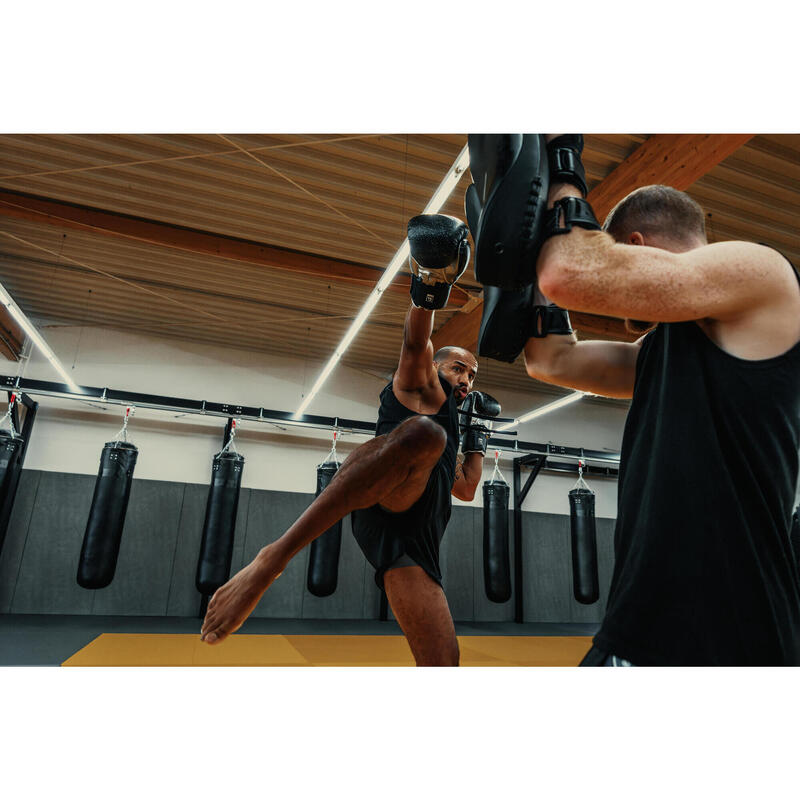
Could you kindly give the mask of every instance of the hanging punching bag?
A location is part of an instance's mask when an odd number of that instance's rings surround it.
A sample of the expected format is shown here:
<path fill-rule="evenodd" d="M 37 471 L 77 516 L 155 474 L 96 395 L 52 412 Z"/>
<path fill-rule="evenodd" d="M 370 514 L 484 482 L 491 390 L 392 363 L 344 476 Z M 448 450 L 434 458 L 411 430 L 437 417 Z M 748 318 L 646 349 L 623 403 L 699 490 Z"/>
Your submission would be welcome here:
<path fill-rule="evenodd" d="M 483 519 L 484 523 L 483 540 L 483 558 L 485 591 L 488 599 L 499 604 L 507 601 L 511 598 L 511 585 L 508 520 L 509 486 L 504 481 L 488 480 L 483 483 Z"/>
<path fill-rule="evenodd" d="M 79 585 L 87 589 L 100 589 L 109 585 L 114 576 L 138 451 L 135 445 L 125 441 L 106 442 L 101 455 L 100 464 L 79 560 L 77 579 Z"/>
<path fill-rule="evenodd" d="M 196 588 L 201 594 L 211 595 L 229 579 L 231 566 L 238 503 L 245 459 L 239 453 L 226 451 L 215 455 L 212 464 L 212 473 L 207 502 L 201 545 L 196 574 Z"/>
<path fill-rule="evenodd" d="M 10 432 L 0 429 L 0 553 L 3 546 L 6 534 L 8 522 L 13 505 L 16 488 L 18 482 L 19 462 L 24 445 L 24 440 L 19 436 L 12 436 Z"/>
<path fill-rule="evenodd" d="M 311 543 L 307 576 L 307 589 L 316 596 L 323 597 L 331 595 L 336 590 L 338 579 L 338 565 L 340 553 L 342 529 L 341 519 Z M 327 461 L 317 467 L 317 482 L 316 497 L 328 486 L 340 465 L 334 461 Z"/>
<path fill-rule="evenodd" d="M 790 538 L 794 554 L 798 569 L 800 572 L 800 519 L 799 517 L 800 509 L 796 509 L 792 517 L 792 522 L 790 532 Z"/>
<path fill-rule="evenodd" d="M 589 488 L 574 488 L 569 492 L 573 582 L 573 591 L 575 599 L 581 604 L 591 604 L 599 600 L 599 586 L 595 516 L 595 494 Z"/>

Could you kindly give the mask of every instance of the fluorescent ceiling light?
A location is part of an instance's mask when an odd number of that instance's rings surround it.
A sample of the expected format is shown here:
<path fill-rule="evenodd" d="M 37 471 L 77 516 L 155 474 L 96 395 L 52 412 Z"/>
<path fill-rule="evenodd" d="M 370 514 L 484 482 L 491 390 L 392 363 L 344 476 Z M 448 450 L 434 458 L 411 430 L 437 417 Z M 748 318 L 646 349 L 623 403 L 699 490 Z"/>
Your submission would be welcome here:
<path fill-rule="evenodd" d="M 9 313 L 25 332 L 40 351 L 64 380 L 73 392 L 81 394 L 80 389 L 65 369 L 55 354 L 43 338 L 39 332 L 22 311 L 4 287 L 0 283 L 0 304 L 6 307 Z"/>
<path fill-rule="evenodd" d="M 571 404 L 589 395 L 589 393 L 578 391 L 560 398 L 557 400 L 533 410 L 525 414 L 511 422 L 494 429 L 498 432 L 504 431 L 523 423 Z"/>
<path fill-rule="evenodd" d="M 323 385 L 365 322 L 372 310 L 376 306 L 384 292 L 409 257 L 410 249 L 407 237 L 397 251 L 345 335 L 317 379 L 311 390 L 293 415 L 294 419 L 301 417 Z M 468 147 L 465 145 L 452 166 L 424 209 L 422 213 L 427 214 L 438 213 L 456 187 L 469 164 Z"/>

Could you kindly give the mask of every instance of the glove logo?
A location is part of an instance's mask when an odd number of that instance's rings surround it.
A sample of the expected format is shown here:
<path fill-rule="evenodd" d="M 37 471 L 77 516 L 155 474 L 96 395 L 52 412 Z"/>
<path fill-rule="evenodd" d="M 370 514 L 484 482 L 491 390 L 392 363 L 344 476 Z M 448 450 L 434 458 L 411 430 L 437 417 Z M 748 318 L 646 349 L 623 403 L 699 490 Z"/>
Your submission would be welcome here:
<path fill-rule="evenodd" d="M 429 303 L 433 303 L 434 299 L 434 295 L 430 293 L 426 294 L 426 302 Z"/>

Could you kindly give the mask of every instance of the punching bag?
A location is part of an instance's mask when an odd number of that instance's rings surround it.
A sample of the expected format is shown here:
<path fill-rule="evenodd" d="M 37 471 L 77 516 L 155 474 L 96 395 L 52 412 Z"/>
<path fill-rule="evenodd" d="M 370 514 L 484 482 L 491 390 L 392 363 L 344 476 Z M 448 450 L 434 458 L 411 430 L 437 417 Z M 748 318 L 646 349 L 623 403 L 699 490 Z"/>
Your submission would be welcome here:
<path fill-rule="evenodd" d="M 87 589 L 99 589 L 108 586 L 112 581 L 115 571 L 132 482 L 132 478 L 138 454 L 136 446 L 128 442 L 106 442 L 101 455 L 100 464 L 79 560 L 77 579 L 79 585 Z"/>
<path fill-rule="evenodd" d="M 503 481 L 489 480 L 483 483 L 483 518 L 484 522 L 483 539 L 483 558 L 485 591 L 488 599 L 499 604 L 507 601 L 511 598 L 511 585 L 508 520 L 509 485 Z"/>
<path fill-rule="evenodd" d="M 0 551 L 1 553 L 4 542 L 18 482 L 19 462 L 24 445 L 24 440 L 19 436 L 12 436 L 10 432 L 0 429 Z"/>
<path fill-rule="evenodd" d="M 307 589 L 316 596 L 323 597 L 331 595 L 336 589 L 338 578 L 338 565 L 340 553 L 342 529 L 341 519 L 311 543 L 307 577 Z M 317 482 L 316 497 L 328 486 L 340 465 L 334 461 L 327 461 L 317 467 Z"/>
<path fill-rule="evenodd" d="M 207 501 L 201 545 L 196 574 L 196 588 L 202 595 L 211 595 L 229 579 L 231 566 L 238 503 L 245 459 L 239 453 L 226 451 L 215 455 L 212 464 L 212 474 Z"/>
<path fill-rule="evenodd" d="M 595 516 L 595 495 L 589 488 L 576 488 L 569 491 L 573 584 L 574 599 L 583 604 L 591 604 L 599 600 L 599 586 Z"/>

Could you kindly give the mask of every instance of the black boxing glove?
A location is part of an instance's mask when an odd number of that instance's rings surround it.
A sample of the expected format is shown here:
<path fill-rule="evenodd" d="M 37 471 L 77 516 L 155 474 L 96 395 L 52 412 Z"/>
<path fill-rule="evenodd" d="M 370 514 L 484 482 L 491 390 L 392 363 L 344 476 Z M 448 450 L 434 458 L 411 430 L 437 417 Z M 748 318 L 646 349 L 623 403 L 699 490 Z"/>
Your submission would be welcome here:
<path fill-rule="evenodd" d="M 475 413 L 489 417 L 495 417 L 499 416 L 501 409 L 499 402 L 489 394 L 478 391 L 472 391 L 467 395 L 462 404 L 461 411 L 466 417 L 464 424 L 465 428 L 461 439 L 461 451 L 465 454 L 476 452 L 485 455 L 492 426 L 491 420 L 483 419 L 471 415 Z"/>
<path fill-rule="evenodd" d="M 470 255 L 467 226 L 455 217 L 439 214 L 428 214 L 413 217 L 408 224 L 408 236 L 410 248 L 412 277 L 410 290 L 412 301 L 415 306 L 431 310 L 445 308 L 451 288 L 466 269 Z"/>

